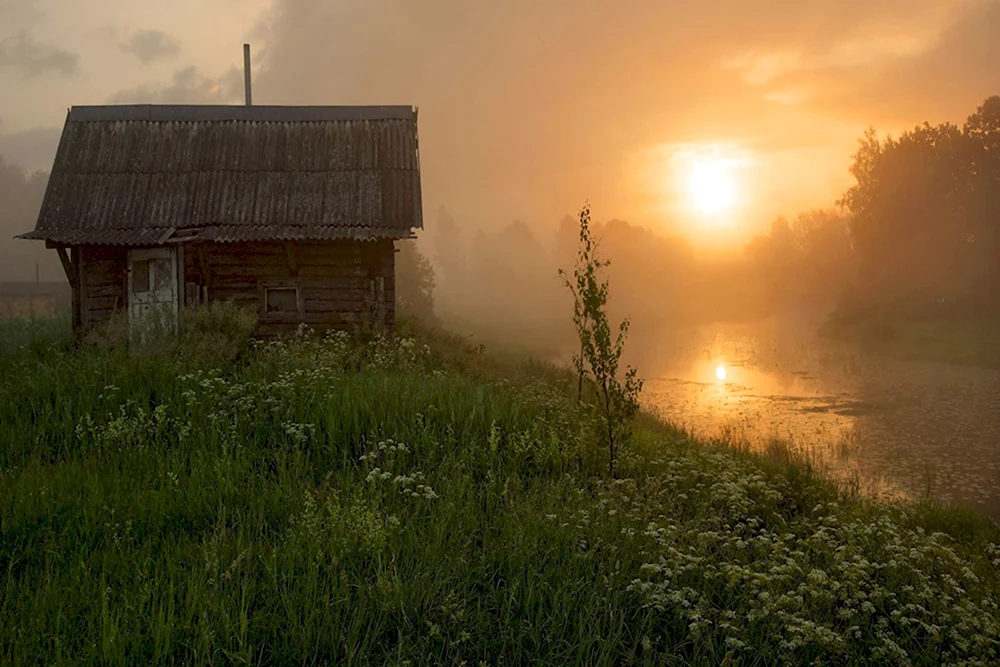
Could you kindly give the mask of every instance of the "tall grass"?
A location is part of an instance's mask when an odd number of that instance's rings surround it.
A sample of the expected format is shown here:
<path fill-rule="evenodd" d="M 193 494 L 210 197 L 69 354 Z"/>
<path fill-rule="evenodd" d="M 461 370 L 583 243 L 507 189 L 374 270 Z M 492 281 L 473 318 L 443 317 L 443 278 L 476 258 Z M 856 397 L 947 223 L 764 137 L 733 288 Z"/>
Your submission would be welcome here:
<path fill-rule="evenodd" d="M 10 354 L 26 348 L 44 348 L 53 343 L 64 343 L 69 341 L 71 333 L 71 320 L 69 316 L 53 316 L 49 317 L 27 318 L 23 317 L 7 318 L 0 318 L 0 354 Z"/>
<path fill-rule="evenodd" d="M 984 519 L 931 505 L 891 505 L 843 498 L 832 485 L 793 463 L 746 456 L 720 445 L 700 443 L 657 421 L 643 417 L 615 481 L 606 480 L 592 412 L 574 402 L 572 377 L 544 365 L 505 366 L 447 336 L 425 332 L 359 342 L 342 334 L 249 344 L 227 316 L 199 333 L 228 328 L 231 347 L 172 345 L 160 353 L 138 355 L 116 346 L 13 351 L 0 358 L 0 664 L 291 664 L 398 665 L 643 664 L 995 664 L 1000 658 L 1000 531 Z"/>

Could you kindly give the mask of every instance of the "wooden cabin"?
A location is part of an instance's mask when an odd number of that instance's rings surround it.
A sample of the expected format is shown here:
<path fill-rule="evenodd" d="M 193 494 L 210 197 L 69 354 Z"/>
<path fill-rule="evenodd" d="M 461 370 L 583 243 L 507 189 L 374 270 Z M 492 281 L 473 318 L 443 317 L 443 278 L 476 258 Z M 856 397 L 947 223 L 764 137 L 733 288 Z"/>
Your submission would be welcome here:
<path fill-rule="evenodd" d="M 58 252 L 72 289 L 74 322 L 77 332 L 105 323 L 117 309 L 127 311 L 131 322 L 158 312 L 174 318 L 179 310 L 210 301 L 231 301 L 255 308 L 259 315 L 259 334 L 290 333 L 303 323 L 318 329 L 347 328 L 367 319 L 391 327 L 395 318 L 394 240 L 408 238 L 423 225 L 416 110 L 407 106 L 349 107 L 118 105 L 72 107 L 67 117 L 36 228 L 19 238 L 41 240 Z"/>

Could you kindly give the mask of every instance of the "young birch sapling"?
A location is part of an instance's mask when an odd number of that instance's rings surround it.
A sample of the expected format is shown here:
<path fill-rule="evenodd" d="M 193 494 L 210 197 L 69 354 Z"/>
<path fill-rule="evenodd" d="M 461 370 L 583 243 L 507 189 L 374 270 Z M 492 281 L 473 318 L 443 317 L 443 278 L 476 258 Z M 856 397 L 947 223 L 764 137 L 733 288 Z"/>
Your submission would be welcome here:
<path fill-rule="evenodd" d="M 608 279 L 600 277 L 599 272 L 610 265 L 610 261 L 600 259 L 592 232 L 590 207 L 586 204 L 579 214 L 579 244 L 576 265 L 571 279 L 567 272 L 560 269 L 559 273 L 574 299 L 573 319 L 580 344 L 580 354 L 574 354 L 573 362 L 578 375 L 578 401 L 582 401 L 585 378 L 593 386 L 597 406 L 601 417 L 602 437 L 607 439 L 609 474 L 614 479 L 621 446 L 631 438 L 633 421 L 639 407 L 638 399 L 642 389 L 642 380 L 638 378 L 636 369 L 627 365 L 623 378 L 619 379 L 620 363 L 629 326 L 629 319 L 624 319 L 613 337 L 606 310 L 609 288 Z"/>

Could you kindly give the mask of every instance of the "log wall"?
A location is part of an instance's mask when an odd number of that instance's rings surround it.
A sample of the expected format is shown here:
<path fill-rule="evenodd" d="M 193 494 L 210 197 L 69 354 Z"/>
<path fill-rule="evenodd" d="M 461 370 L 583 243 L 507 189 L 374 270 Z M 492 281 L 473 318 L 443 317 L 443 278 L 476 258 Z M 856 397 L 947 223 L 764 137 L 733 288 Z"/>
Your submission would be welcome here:
<path fill-rule="evenodd" d="M 77 298 L 80 310 L 77 320 L 80 326 L 86 330 L 104 325 L 116 310 L 121 310 L 126 307 L 127 275 L 127 256 L 125 248 L 112 246 L 82 246 L 74 248 L 74 263 L 80 279 L 80 288 Z"/>
<path fill-rule="evenodd" d="M 178 286 L 181 307 L 192 307 L 203 301 L 230 301 L 255 309 L 259 318 L 259 335 L 293 334 L 301 322 L 320 330 L 354 327 L 367 319 L 391 327 L 395 321 L 394 249 L 391 239 L 371 242 L 330 241 L 324 242 L 199 243 L 178 246 L 178 260 L 183 266 Z M 74 295 L 80 313 L 75 319 L 84 330 L 106 323 L 114 311 L 127 309 L 127 248 L 118 246 L 78 246 L 73 248 L 74 265 L 81 287 Z M 267 286 L 293 288 L 298 291 L 300 307 L 297 313 L 266 313 L 261 299 Z"/>
<path fill-rule="evenodd" d="M 349 328 L 358 324 L 368 317 L 387 326 L 394 325 L 394 247 L 391 239 L 373 242 L 351 242 L 347 241 L 190 244 L 184 248 L 184 267 L 185 295 L 197 294 L 199 302 L 206 291 L 208 301 L 231 301 L 258 310 L 260 335 L 293 333 L 301 322 L 316 329 Z M 296 314 L 263 312 L 263 289 L 270 287 L 296 287 L 302 310 Z"/>

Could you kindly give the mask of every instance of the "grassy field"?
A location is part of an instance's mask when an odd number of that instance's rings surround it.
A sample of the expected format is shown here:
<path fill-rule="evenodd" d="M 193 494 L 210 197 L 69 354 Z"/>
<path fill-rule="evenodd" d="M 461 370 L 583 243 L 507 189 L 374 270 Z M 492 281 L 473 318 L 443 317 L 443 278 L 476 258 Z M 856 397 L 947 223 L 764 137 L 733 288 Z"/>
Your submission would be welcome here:
<path fill-rule="evenodd" d="M 0 319 L 0 354 L 11 354 L 31 346 L 46 347 L 48 344 L 67 340 L 71 334 L 71 318 L 66 316 L 39 318 L 20 318 Z"/>
<path fill-rule="evenodd" d="M 419 332 L 361 343 L 341 335 L 251 344 L 224 312 L 187 328 L 183 353 L 168 345 L 128 351 L 104 343 L 79 350 L 38 337 L 0 354 L 0 664 L 610 665 L 993 664 L 1000 662 L 1000 529 L 984 518 L 931 505 L 884 504 L 845 495 L 801 464 L 738 453 L 721 443 L 700 442 L 645 416 L 614 481 L 608 479 L 591 412 L 572 400 L 572 377 L 540 363 L 501 363 L 448 335 Z"/>
<path fill-rule="evenodd" d="M 856 342 L 873 352 L 908 361 L 928 361 L 1000 369 L 1000 318 L 978 319 L 905 320 L 897 319 L 869 320 L 851 324 L 830 324 L 824 327 L 823 332 L 833 337 Z"/>

